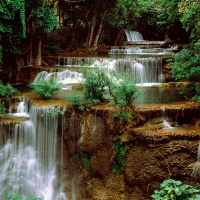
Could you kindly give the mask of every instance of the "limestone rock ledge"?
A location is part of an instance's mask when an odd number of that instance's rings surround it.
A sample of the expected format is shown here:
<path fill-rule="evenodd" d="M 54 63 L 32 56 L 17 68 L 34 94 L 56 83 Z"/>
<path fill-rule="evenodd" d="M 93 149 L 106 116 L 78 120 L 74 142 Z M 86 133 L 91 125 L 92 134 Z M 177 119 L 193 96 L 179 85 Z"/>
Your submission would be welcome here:
<path fill-rule="evenodd" d="M 162 114 L 163 106 L 153 106 L 133 107 L 128 110 L 132 113 L 132 117 L 126 121 L 120 118 L 114 118 L 112 114 L 120 111 L 112 105 L 98 105 L 93 107 L 88 111 L 82 111 L 76 110 L 74 117 L 74 136 L 69 133 L 70 125 L 70 119 L 65 128 L 65 142 L 67 149 L 66 163 L 68 163 L 68 171 L 71 178 L 77 177 L 75 187 L 76 189 L 77 199 L 88 200 L 96 200 L 100 199 L 113 200 L 141 200 L 148 199 L 155 189 L 159 189 L 160 183 L 164 180 L 170 178 L 183 181 L 185 183 L 191 183 L 195 178 L 191 176 L 192 170 L 192 163 L 196 163 L 200 134 L 200 129 L 196 129 L 190 128 L 186 131 L 181 129 L 176 131 L 172 130 L 163 129 L 162 122 Z M 164 107 L 173 124 L 175 120 L 180 124 L 188 122 L 193 125 L 199 125 L 200 111 L 199 113 L 200 105 L 192 102 L 181 105 L 169 105 Z M 126 159 L 123 172 L 115 174 L 111 171 L 116 154 L 113 148 L 112 144 L 117 142 L 128 145 Z M 91 156 L 90 164 L 91 168 L 90 170 L 85 169 L 80 161 L 75 161 L 71 159 L 80 149 Z"/>

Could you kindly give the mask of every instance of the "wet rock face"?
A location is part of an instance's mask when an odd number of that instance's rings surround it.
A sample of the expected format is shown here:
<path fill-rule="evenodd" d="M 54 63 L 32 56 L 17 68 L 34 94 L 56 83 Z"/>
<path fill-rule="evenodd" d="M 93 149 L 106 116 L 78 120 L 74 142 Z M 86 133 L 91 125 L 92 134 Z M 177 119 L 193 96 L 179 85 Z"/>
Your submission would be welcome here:
<path fill-rule="evenodd" d="M 155 189 L 159 189 L 159 185 L 164 180 L 170 178 L 170 177 L 175 179 L 191 182 L 191 169 L 188 168 L 189 164 L 196 161 L 196 150 L 198 146 L 198 141 L 193 141 L 181 140 L 173 141 L 173 140 L 169 142 L 157 145 L 153 144 L 146 144 L 146 147 L 142 146 L 135 146 L 131 147 L 127 156 L 125 168 L 125 178 L 128 183 L 132 185 L 136 185 L 140 187 L 143 192 L 147 194 L 147 197 L 151 195 Z"/>
<path fill-rule="evenodd" d="M 162 122 L 162 107 L 151 107 L 133 108 L 129 110 L 132 112 L 132 118 L 126 121 L 119 118 L 113 118 L 113 113 L 117 113 L 117 109 L 107 105 L 102 107 L 99 105 L 86 112 L 76 110 L 74 121 L 75 133 L 76 137 L 74 142 L 72 134 L 66 131 L 70 129 L 70 122 L 66 130 L 65 142 L 68 154 L 65 163 L 71 163 L 71 167 L 67 169 L 71 177 L 77 176 L 82 177 L 76 180 L 77 194 L 80 198 L 76 199 L 95 200 L 101 199 L 112 200 L 127 200 L 125 199 L 143 200 L 149 198 L 155 189 L 159 189 L 161 182 L 166 179 L 171 178 L 189 183 L 193 180 L 191 176 L 192 170 L 189 165 L 196 162 L 198 149 L 200 132 L 192 130 L 188 130 L 188 132 L 174 132 L 163 129 Z M 177 116 L 178 111 L 180 118 L 179 120 L 184 122 L 192 116 L 194 124 L 199 125 L 199 105 L 190 104 L 178 105 L 165 107 L 172 122 Z M 115 162 L 116 154 L 111 143 L 128 144 L 126 159 L 123 172 L 116 174 L 112 172 L 113 163 Z M 90 163 L 91 169 L 86 171 L 81 161 L 74 161 L 70 158 L 81 149 L 85 153 L 91 155 Z M 82 188 L 80 192 L 77 191 L 80 186 Z M 146 124 L 150 122 L 151 126 Z M 149 122 L 149 115 L 151 119 Z"/>

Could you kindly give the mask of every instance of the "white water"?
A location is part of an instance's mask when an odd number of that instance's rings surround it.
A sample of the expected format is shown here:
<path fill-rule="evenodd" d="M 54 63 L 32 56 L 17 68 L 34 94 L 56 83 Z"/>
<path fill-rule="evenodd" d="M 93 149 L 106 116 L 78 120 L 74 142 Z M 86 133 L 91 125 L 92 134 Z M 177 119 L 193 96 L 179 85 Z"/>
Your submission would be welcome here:
<path fill-rule="evenodd" d="M 109 63 L 109 68 L 113 69 L 114 70 L 118 73 L 123 75 L 126 71 L 129 71 L 130 75 L 133 79 L 135 78 L 139 79 L 137 83 L 143 84 L 141 85 L 148 83 L 162 83 L 164 79 L 163 77 L 161 78 L 160 79 L 162 72 L 162 61 L 161 59 L 149 58 L 141 58 L 143 59 L 138 59 L 134 60 L 130 59 L 126 60 L 127 59 L 120 59 L 114 60 Z"/>
<path fill-rule="evenodd" d="M 156 56 L 160 56 L 169 55 L 175 50 L 172 48 L 147 48 L 143 49 L 140 47 L 130 47 L 128 46 L 123 48 L 115 47 L 111 47 L 111 48 L 109 52 L 110 55 L 115 54 L 133 55 L 141 55 Z"/>
<path fill-rule="evenodd" d="M 139 41 L 143 40 L 143 36 L 138 32 L 137 31 L 133 31 L 125 29 L 124 31 L 126 35 L 128 41 Z"/>
<path fill-rule="evenodd" d="M 52 78 L 58 82 L 65 84 L 74 83 L 78 83 L 82 82 L 83 78 L 83 75 L 82 74 L 75 71 L 67 70 L 59 72 L 53 72 L 49 73 L 45 71 L 40 72 L 36 77 L 34 80 L 34 83 L 37 83 L 42 80 L 48 80 Z M 71 88 L 66 88 L 69 89 Z"/>
<path fill-rule="evenodd" d="M 30 120 L 24 122 L 20 124 L 15 124 L 12 132 L 10 129 L 10 124 L 1 122 L 0 125 L 0 139 L 1 143 L 4 141 L 0 150 L 0 198 L 2 198 L 4 192 L 14 190 L 18 193 L 25 196 L 34 195 L 39 197 L 43 200 L 67 200 L 67 199 L 57 181 L 56 174 L 56 152 L 57 138 L 58 116 L 53 116 L 48 112 L 52 113 L 52 107 L 36 107 L 32 106 L 30 110 Z M 20 103 L 18 111 L 24 111 L 24 107 Z"/>
<path fill-rule="evenodd" d="M 162 113 L 163 127 L 164 125 L 163 129 L 172 129 L 175 127 L 172 127 L 168 121 L 166 119 L 166 115 L 165 108 L 162 109 Z"/>
<path fill-rule="evenodd" d="M 112 59 L 98 59 L 94 60 L 94 58 L 89 58 L 88 57 L 87 62 L 94 61 L 93 63 L 87 66 L 92 68 L 95 67 L 107 67 L 110 69 L 114 70 L 118 73 L 122 75 L 128 70 L 129 71 L 132 78 L 136 78 L 139 79 L 137 83 L 141 86 L 148 85 L 150 82 L 152 86 L 153 85 L 164 82 L 164 77 L 162 73 L 162 59 L 158 58 L 149 58 L 127 59 L 116 59 L 118 60 Z M 67 70 L 59 72 L 51 72 L 49 73 L 45 71 L 40 72 L 37 76 L 34 81 L 36 83 L 41 80 L 45 80 L 51 78 L 53 78 L 59 82 L 64 83 L 62 84 L 78 83 L 82 83 L 84 79 L 82 74 L 75 71 Z M 73 58 L 74 63 L 76 59 L 80 60 L 87 59 L 85 58 Z M 62 89 L 71 89 L 71 87 L 66 87 Z M 68 57 L 70 58 L 62 58 L 66 60 L 72 58 Z"/>

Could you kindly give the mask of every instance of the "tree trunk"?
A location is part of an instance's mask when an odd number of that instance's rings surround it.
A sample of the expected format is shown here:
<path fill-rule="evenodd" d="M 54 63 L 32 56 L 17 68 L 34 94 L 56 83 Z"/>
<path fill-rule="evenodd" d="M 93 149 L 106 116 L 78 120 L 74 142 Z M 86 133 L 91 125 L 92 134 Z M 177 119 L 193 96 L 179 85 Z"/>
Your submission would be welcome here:
<path fill-rule="evenodd" d="M 92 22 L 90 33 L 88 45 L 89 47 L 92 43 L 93 37 L 95 24 L 97 15 L 97 6 L 94 11 L 94 16 Z"/>
<path fill-rule="evenodd" d="M 91 26 L 90 26 L 88 22 L 88 18 L 89 10 L 86 14 L 86 23 L 87 31 L 87 35 L 85 43 L 85 47 L 88 47 L 89 43 L 89 39 Z"/>
<path fill-rule="evenodd" d="M 124 25 L 123 25 L 117 36 L 116 40 L 115 41 L 115 46 L 117 46 L 117 43 L 124 28 Z"/>
<path fill-rule="evenodd" d="M 103 25 L 103 23 L 107 10 L 108 9 L 105 9 L 102 17 L 101 18 L 101 22 L 100 22 L 98 30 L 94 41 L 94 46 L 93 44 L 94 48 L 97 48 L 97 45 L 99 40 Z"/>
<path fill-rule="evenodd" d="M 42 64 L 42 59 L 41 54 L 42 48 L 41 50 L 42 40 L 40 37 L 38 45 L 38 49 L 36 59 L 35 65 L 37 66 L 41 66 Z"/>
<path fill-rule="evenodd" d="M 76 29 L 77 17 L 75 13 L 75 8 L 74 4 L 72 5 L 73 13 L 74 13 L 72 18 L 73 24 L 73 32 L 72 41 L 72 45 L 76 47 L 77 46 L 76 35 Z"/>

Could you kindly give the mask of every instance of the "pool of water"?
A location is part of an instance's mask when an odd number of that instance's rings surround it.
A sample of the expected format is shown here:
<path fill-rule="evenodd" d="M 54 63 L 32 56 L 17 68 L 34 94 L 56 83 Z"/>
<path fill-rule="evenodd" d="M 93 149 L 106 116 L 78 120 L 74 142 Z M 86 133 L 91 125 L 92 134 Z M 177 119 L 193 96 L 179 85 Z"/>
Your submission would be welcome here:
<path fill-rule="evenodd" d="M 171 88 L 165 87 L 167 88 L 155 87 L 140 87 L 140 95 L 135 99 L 133 103 L 138 104 L 164 104 L 180 102 L 187 101 L 184 97 L 184 96 L 180 94 L 181 88 Z"/>
<path fill-rule="evenodd" d="M 180 94 L 181 88 L 177 88 L 161 87 L 139 87 L 139 94 L 137 98 L 132 102 L 135 104 L 165 104 L 176 103 L 180 102 L 187 101 L 187 99 L 185 99 L 183 95 Z M 51 97 L 54 99 L 66 99 L 66 96 L 71 94 L 72 92 L 71 90 L 67 90 L 65 89 L 58 92 L 54 92 L 56 93 Z M 26 93 L 31 91 L 29 87 L 26 85 L 18 85 L 13 87 L 17 88 L 20 92 L 20 94 Z M 109 99 L 111 98 L 108 94 L 104 97 Z"/>

